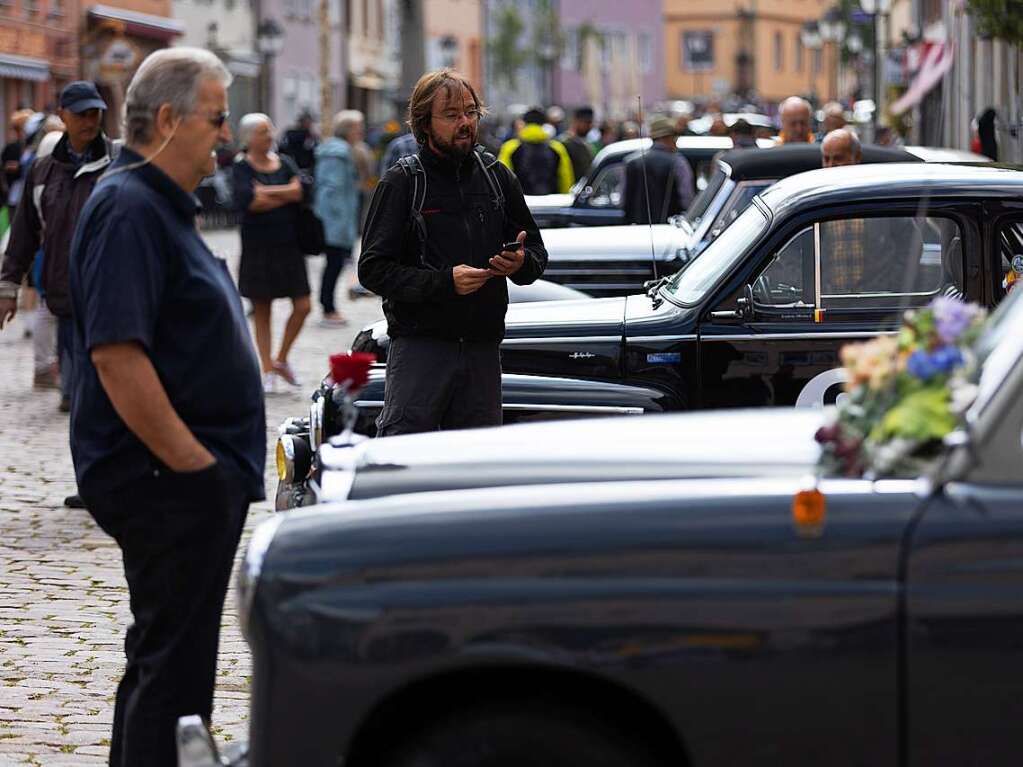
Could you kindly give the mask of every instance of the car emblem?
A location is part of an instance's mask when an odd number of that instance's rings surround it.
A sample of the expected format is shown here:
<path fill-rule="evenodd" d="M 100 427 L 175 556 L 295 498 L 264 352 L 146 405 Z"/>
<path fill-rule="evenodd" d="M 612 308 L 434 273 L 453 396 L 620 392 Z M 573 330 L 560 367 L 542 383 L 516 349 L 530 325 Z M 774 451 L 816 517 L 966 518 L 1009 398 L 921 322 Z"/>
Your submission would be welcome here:
<path fill-rule="evenodd" d="M 1013 270 L 1016 274 L 1023 274 L 1023 254 L 1018 254 L 1013 257 L 1011 262 L 1011 266 Z"/>
<path fill-rule="evenodd" d="M 588 359 L 593 358 L 597 355 L 590 353 L 576 352 L 569 355 L 569 359 Z"/>

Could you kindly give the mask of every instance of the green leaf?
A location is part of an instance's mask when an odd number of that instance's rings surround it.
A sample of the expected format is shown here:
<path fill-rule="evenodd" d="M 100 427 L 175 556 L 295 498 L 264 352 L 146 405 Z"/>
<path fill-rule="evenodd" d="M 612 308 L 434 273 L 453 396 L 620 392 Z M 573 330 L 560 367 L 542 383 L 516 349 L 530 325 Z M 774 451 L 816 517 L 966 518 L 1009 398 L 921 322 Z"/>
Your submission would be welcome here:
<path fill-rule="evenodd" d="M 949 411 L 949 390 L 944 387 L 939 388 L 932 386 L 915 391 L 909 394 L 890 410 L 871 432 L 871 440 L 880 441 L 899 436 L 917 440 L 940 439 L 952 431 L 956 424 L 955 416 Z"/>

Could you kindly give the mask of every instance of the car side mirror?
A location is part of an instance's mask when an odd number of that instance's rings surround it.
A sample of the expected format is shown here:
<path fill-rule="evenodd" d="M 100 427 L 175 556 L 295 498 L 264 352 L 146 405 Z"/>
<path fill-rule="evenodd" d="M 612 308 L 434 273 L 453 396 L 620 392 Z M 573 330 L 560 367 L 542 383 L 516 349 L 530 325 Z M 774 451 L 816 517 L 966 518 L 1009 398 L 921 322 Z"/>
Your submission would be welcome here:
<path fill-rule="evenodd" d="M 747 284 L 744 288 L 743 295 L 736 299 L 736 304 L 737 308 L 734 310 L 728 310 L 712 311 L 709 315 L 711 319 L 734 319 L 748 321 L 753 320 L 753 302 L 752 287 Z"/>

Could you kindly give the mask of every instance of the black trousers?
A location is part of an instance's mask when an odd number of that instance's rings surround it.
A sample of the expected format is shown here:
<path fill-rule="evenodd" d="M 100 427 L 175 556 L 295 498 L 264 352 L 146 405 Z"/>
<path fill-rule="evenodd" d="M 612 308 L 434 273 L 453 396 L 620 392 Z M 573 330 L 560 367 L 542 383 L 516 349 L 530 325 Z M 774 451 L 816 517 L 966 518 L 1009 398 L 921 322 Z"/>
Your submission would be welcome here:
<path fill-rule="evenodd" d="M 385 403 L 377 422 L 377 435 L 381 437 L 443 429 L 457 429 L 500 425 L 502 421 L 501 366 L 499 343 L 495 341 L 475 342 L 419 337 L 398 337 L 392 339 L 388 350 L 385 384 Z"/>
<path fill-rule="evenodd" d="M 325 245 L 326 264 L 321 278 L 320 297 L 320 303 L 325 314 L 333 313 L 336 309 L 334 300 L 335 288 L 339 277 L 346 263 L 351 257 L 351 249 L 337 247 Z"/>
<path fill-rule="evenodd" d="M 114 538 L 121 549 L 134 623 L 128 628 L 125 640 L 126 670 L 117 690 L 109 764 L 113 767 L 174 767 L 176 763 L 175 726 L 179 716 L 200 713 L 208 722 L 211 717 L 220 623 L 231 567 L 249 505 L 240 480 L 218 465 L 198 472 L 181 474 L 159 469 L 115 493 L 84 497 L 90 513 L 104 531 Z"/>

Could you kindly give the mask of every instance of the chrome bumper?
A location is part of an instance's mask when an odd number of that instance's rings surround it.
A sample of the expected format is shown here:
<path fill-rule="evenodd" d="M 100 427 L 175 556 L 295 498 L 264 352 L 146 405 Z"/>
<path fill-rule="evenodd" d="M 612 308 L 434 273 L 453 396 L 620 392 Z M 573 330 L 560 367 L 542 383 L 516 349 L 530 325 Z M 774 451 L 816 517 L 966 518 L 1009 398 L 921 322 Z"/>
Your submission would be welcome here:
<path fill-rule="evenodd" d="M 178 767 L 248 767 L 248 749 L 246 743 L 229 744 L 221 754 L 208 729 L 200 716 L 196 715 L 179 717 L 177 728 L 177 743 Z"/>

